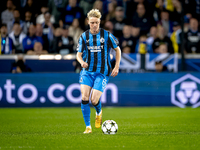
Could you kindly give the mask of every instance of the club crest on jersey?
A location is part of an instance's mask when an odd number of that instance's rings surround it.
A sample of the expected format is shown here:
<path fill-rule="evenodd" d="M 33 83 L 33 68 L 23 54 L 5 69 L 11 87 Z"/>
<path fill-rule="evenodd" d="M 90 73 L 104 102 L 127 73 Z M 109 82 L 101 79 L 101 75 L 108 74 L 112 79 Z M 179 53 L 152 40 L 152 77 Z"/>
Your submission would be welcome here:
<path fill-rule="evenodd" d="M 100 41 L 102 43 L 104 43 L 105 39 L 104 41 L 104 38 L 101 38 Z"/>

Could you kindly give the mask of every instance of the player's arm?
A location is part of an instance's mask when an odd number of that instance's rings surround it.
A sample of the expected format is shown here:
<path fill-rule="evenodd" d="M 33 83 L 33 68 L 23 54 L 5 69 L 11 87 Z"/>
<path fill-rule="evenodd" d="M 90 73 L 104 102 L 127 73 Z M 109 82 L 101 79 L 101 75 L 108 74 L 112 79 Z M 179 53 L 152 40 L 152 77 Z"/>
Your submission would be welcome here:
<path fill-rule="evenodd" d="M 118 47 L 119 43 L 116 37 L 114 37 L 110 32 L 109 34 L 108 43 L 116 52 L 116 61 L 115 66 L 111 74 L 111 76 L 115 77 L 116 76 L 117 76 L 119 72 L 119 68 L 121 57 L 121 50 L 119 46 Z"/>
<path fill-rule="evenodd" d="M 84 41 L 82 35 L 81 35 L 79 39 L 77 47 L 77 51 L 76 58 L 79 63 L 80 63 L 83 68 L 87 68 L 88 67 L 88 63 L 87 63 L 83 61 L 83 57 L 82 56 L 85 49 L 85 46 Z"/>
<path fill-rule="evenodd" d="M 119 71 L 120 62 L 121 58 L 121 50 L 119 46 L 116 48 L 113 49 L 116 51 L 116 59 L 115 57 L 116 61 L 115 66 L 111 74 L 111 76 L 115 77 L 116 76 L 118 75 Z"/>
<path fill-rule="evenodd" d="M 81 52 L 77 52 L 76 58 L 79 63 L 80 63 L 83 68 L 87 68 L 88 67 L 88 63 L 84 62 L 82 58 L 82 54 L 84 53 Z"/>

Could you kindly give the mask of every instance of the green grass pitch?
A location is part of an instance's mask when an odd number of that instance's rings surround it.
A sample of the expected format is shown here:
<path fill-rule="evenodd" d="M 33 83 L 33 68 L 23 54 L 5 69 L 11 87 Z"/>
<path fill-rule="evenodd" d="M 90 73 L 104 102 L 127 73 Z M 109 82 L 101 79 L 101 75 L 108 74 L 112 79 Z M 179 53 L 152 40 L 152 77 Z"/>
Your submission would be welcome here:
<path fill-rule="evenodd" d="M 133 149 L 156 150 L 196 150 L 200 149 L 200 109 L 198 108 L 194 109 L 190 108 L 183 109 L 175 107 L 118 107 L 110 108 L 103 108 L 103 121 L 110 119 L 115 120 L 119 127 L 117 134 L 113 135 L 104 135 L 101 130 L 94 127 L 95 116 L 95 112 L 94 108 L 91 108 L 91 122 L 93 133 L 88 135 L 83 134 L 85 127 L 80 108 L 6 108 L 0 109 L 0 149 L 95 149 Z"/>

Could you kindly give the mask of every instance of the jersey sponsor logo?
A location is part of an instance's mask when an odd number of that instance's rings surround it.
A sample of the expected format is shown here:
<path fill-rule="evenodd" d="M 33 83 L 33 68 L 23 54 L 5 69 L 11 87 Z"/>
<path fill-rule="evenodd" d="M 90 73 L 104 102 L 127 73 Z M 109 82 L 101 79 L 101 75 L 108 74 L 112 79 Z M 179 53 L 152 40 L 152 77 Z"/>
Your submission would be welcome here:
<path fill-rule="evenodd" d="M 101 46 L 87 46 L 88 50 L 90 50 L 90 52 L 101 52 L 101 49 L 103 49 L 103 45 Z"/>

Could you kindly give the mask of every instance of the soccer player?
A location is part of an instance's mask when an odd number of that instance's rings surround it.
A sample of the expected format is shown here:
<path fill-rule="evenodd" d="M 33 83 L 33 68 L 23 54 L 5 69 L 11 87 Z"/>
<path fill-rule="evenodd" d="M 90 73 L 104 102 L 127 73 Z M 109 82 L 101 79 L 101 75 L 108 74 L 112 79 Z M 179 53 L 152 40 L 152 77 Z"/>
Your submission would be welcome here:
<path fill-rule="evenodd" d="M 101 14 L 98 9 L 92 9 L 87 15 L 89 25 L 90 29 L 86 31 L 80 36 L 77 48 L 77 54 L 76 58 L 83 68 L 80 74 L 79 82 L 81 85 L 82 102 L 81 105 L 82 112 L 85 124 L 86 124 L 86 130 L 82 133 L 86 134 L 92 132 L 90 121 L 90 115 L 89 98 L 91 94 L 91 101 L 96 111 L 95 127 L 100 128 L 102 121 L 102 114 L 100 97 L 102 94 L 108 82 L 110 75 L 114 77 L 118 75 L 121 56 L 121 51 L 118 45 L 118 40 L 109 32 L 99 27 L 100 23 Z M 113 48 L 116 52 L 116 61 L 115 66 L 113 70 L 111 70 L 110 55 L 110 49 Z"/>

